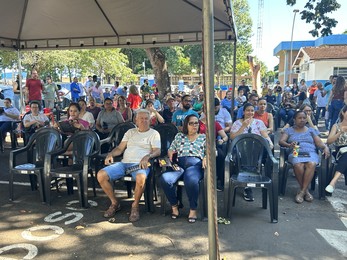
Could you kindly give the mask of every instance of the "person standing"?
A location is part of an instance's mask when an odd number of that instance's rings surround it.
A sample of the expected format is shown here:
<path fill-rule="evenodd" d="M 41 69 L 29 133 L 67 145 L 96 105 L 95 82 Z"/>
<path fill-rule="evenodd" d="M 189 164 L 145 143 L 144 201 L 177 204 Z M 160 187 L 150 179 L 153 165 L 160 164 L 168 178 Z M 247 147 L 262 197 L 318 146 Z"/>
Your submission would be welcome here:
<path fill-rule="evenodd" d="M 16 79 L 13 83 L 14 100 L 14 107 L 16 107 L 19 111 L 20 107 L 20 89 L 21 85 L 19 79 L 19 74 L 18 76 L 17 74 Z"/>
<path fill-rule="evenodd" d="M 25 101 L 28 103 L 35 100 L 38 101 L 42 106 L 42 96 L 43 86 L 42 82 L 39 78 L 38 72 L 34 69 L 33 69 L 31 73 L 31 78 L 27 79 L 25 87 L 26 97 Z"/>
<path fill-rule="evenodd" d="M 276 97 L 276 101 L 278 108 L 281 104 L 282 100 L 282 87 L 280 85 L 280 81 L 278 81 L 277 80 L 276 85 L 274 88 L 274 92 Z"/>
<path fill-rule="evenodd" d="M 142 100 L 138 92 L 138 90 L 136 86 L 135 85 L 131 85 L 129 89 L 130 94 L 129 95 L 127 99 L 127 103 L 130 108 L 134 111 L 138 110 L 140 107 L 140 103 L 141 105 Z"/>
<path fill-rule="evenodd" d="M 243 79 L 242 81 L 241 79 L 241 84 L 238 88 L 238 92 L 240 92 L 240 90 L 243 90 L 244 92 L 244 94 L 247 100 L 248 100 L 248 97 L 250 90 L 249 86 L 246 85 L 246 81 Z"/>
<path fill-rule="evenodd" d="M 343 76 L 338 76 L 336 80 L 336 82 L 332 90 L 332 94 L 329 99 L 330 101 L 331 99 L 331 107 L 330 124 L 330 128 L 335 124 L 338 117 L 341 109 L 343 108 L 345 100 L 344 101 L 345 85 L 346 82 Z"/>
<path fill-rule="evenodd" d="M 327 100 L 326 96 L 322 95 L 324 94 L 324 90 L 323 86 L 321 82 L 318 82 L 317 85 L 318 89 L 314 92 L 314 98 L 313 96 L 314 104 L 315 102 L 317 107 L 316 109 L 316 113 L 315 117 L 317 123 L 322 115 L 323 118 L 325 118 Z M 326 127 L 328 130 L 328 125 L 326 122 Z"/>
<path fill-rule="evenodd" d="M 79 78 L 75 77 L 74 76 L 73 81 L 70 86 L 70 89 L 72 102 L 78 102 L 79 98 L 79 95 L 81 91 L 78 81 L 78 79 Z"/>
<path fill-rule="evenodd" d="M 47 76 L 46 79 L 46 84 L 44 85 L 43 98 L 44 103 L 44 107 L 47 108 L 53 109 L 54 108 L 54 104 L 55 96 L 55 94 L 59 102 L 59 99 L 58 88 L 54 82 L 52 82 L 52 80 L 51 76 Z"/>
<path fill-rule="evenodd" d="M 90 89 L 90 93 L 91 97 L 93 97 L 94 98 L 96 103 L 101 104 L 102 104 L 104 100 L 103 96 L 103 92 L 100 86 L 101 86 L 101 82 L 99 81 L 97 81 L 95 86 L 94 86 Z"/>

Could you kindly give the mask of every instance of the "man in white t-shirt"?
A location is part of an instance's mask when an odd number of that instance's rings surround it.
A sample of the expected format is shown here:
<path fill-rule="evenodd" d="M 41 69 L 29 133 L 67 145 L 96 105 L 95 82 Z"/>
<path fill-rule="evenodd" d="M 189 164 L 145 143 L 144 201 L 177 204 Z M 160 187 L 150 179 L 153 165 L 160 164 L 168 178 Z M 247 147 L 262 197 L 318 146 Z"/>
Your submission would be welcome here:
<path fill-rule="evenodd" d="M 220 100 L 217 98 L 215 98 L 215 119 L 222 127 L 225 132 L 229 134 L 232 123 L 232 119 L 230 114 L 227 110 L 227 109 L 220 106 Z"/>
<path fill-rule="evenodd" d="M 135 120 L 137 128 L 130 129 L 125 134 L 120 144 L 108 154 L 105 160 L 105 164 L 108 166 L 99 171 L 97 175 L 98 180 L 103 190 L 111 201 L 111 204 L 104 214 L 104 217 L 109 218 L 114 216 L 116 212 L 120 210 L 120 205 L 115 196 L 111 182 L 125 176 L 127 169 L 134 166 L 140 166 L 140 169 L 133 171 L 131 174 L 136 181 L 134 200 L 129 218 L 130 223 L 138 221 L 140 217 L 139 212 L 139 201 L 144 191 L 146 178 L 149 173 L 148 163 L 150 159 L 159 156 L 161 147 L 160 136 L 158 132 L 150 127 L 150 111 L 143 109 L 137 111 Z M 123 158 L 121 162 L 114 163 L 113 158 L 123 154 Z"/>

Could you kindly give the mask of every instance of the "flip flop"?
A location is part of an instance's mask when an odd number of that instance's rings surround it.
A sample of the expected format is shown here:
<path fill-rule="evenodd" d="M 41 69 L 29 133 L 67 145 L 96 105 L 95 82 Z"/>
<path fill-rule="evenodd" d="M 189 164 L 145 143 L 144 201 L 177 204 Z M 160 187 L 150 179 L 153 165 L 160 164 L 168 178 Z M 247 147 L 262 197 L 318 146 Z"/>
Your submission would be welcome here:
<path fill-rule="evenodd" d="M 197 217 L 189 217 L 188 220 L 189 223 L 195 223 L 197 221 Z"/>
<path fill-rule="evenodd" d="M 229 225 L 231 222 L 228 220 L 224 218 L 220 217 L 219 216 L 217 220 L 218 224 L 222 224 Z"/>

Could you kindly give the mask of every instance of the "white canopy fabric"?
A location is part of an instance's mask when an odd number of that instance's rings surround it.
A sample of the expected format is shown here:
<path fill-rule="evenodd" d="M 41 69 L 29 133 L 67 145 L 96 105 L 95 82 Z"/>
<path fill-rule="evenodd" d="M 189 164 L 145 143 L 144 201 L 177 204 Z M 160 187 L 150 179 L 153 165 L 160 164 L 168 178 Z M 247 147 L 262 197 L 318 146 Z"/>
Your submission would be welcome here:
<path fill-rule="evenodd" d="M 69 49 L 75 48 L 120 47 L 147 47 L 202 43 L 202 0 L 0 0 L 0 48 L 39 49 L 54 49 L 58 48 Z M 214 0 L 214 35 L 215 41 L 227 41 L 236 39 L 236 33 L 230 0 Z"/>

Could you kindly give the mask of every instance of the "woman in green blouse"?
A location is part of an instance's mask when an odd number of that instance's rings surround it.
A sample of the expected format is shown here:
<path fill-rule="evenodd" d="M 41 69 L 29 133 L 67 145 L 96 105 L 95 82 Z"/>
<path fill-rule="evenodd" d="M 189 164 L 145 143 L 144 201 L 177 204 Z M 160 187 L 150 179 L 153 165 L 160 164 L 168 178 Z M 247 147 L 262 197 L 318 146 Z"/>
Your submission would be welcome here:
<path fill-rule="evenodd" d="M 178 180 L 183 176 L 183 180 L 185 184 L 186 192 L 189 200 L 190 208 L 188 219 L 189 223 L 195 223 L 197 218 L 197 203 L 199 191 L 199 182 L 203 177 L 203 169 L 206 165 L 206 136 L 203 134 L 199 134 L 199 121 L 196 115 L 188 115 L 184 120 L 182 133 L 177 134 L 168 151 L 169 160 L 173 163 L 177 163 L 181 170 L 165 172 L 161 176 L 160 181 L 166 196 L 171 205 L 172 209 L 171 219 L 177 219 L 179 215 L 178 204 L 178 200 L 176 194 L 176 185 Z M 177 154 L 177 161 L 175 161 L 174 154 Z"/>

